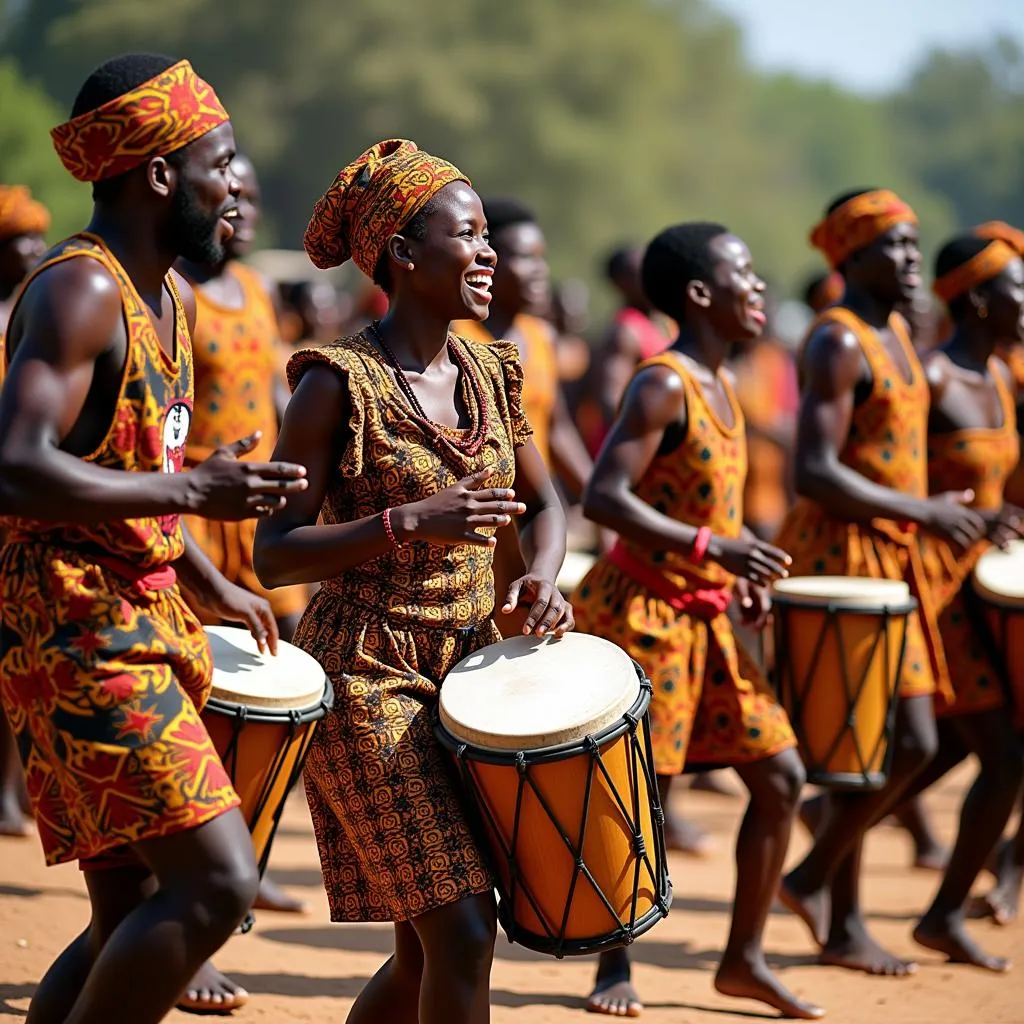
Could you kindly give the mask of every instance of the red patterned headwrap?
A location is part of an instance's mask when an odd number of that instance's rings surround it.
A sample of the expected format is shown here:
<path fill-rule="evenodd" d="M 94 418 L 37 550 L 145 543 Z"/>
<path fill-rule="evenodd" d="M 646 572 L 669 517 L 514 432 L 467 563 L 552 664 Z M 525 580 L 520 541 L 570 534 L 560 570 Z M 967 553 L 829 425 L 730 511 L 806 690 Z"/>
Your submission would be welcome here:
<path fill-rule="evenodd" d="M 1014 260 L 1020 258 L 1019 254 L 1008 244 L 999 239 L 990 243 L 974 256 L 962 264 L 954 268 L 936 280 L 933 286 L 933 292 L 941 300 L 948 303 L 969 291 L 973 288 L 997 276 Z"/>
<path fill-rule="evenodd" d="M 33 199 L 29 189 L 23 186 L 10 186 L 0 185 L 0 241 L 28 234 L 45 234 L 50 228 L 51 218 L 48 210 L 43 204 Z"/>
<path fill-rule="evenodd" d="M 1024 256 L 1024 232 L 1002 221 L 989 221 L 975 228 L 974 233 L 977 237 L 1002 241 L 1011 247 L 1019 254 Z"/>
<path fill-rule="evenodd" d="M 811 245 L 821 251 L 834 269 L 839 267 L 850 255 L 869 245 L 896 225 L 902 223 L 918 224 L 918 218 L 911 208 L 893 192 L 886 190 L 877 190 L 855 196 L 832 211 L 814 228 L 810 236 Z"/>
<path fill-rule="evenodd" d="M 322 269 L 338 266 L 350 259 L 370 278 L 389 239 L 408 223 L 440 189 L 455 181 L 470 183 L 468 177 L 449 162 L 419 150 L 415 144 L 406 140 L 387 140 L 374 145 L 341 171 L 327 191 L 316 204 L 305 234 L 304 247 L 314 265 Z"/>
<path fill-rule="evenodd" d="M 98 182 L 129 171 L 155 156 L 165 156 L 193 142 L 230 119 L 212 87 L 196 74 L 187 60 L 182 60 L 165 71 L 121 96 L 54 128 L 51 133 L 55 148 L 66 169 L 79 181 Z"/>

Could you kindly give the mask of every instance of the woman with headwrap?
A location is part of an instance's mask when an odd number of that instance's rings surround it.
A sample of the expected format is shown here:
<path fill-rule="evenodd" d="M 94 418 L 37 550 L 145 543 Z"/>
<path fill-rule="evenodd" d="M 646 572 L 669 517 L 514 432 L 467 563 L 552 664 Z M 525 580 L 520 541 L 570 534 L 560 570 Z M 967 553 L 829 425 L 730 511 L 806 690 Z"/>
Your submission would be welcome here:
<path fill-rule="evenodd" d="M 390 295 L 389 313 L 355 336 L 294 354 L 288 366 L 292 395 L 274 457 L 302 451 L 309 477 L 308 499 L 269 520 L 256 536 L 256 569 L 265 585 L 323 582 L 296 631 L 295 642 L 323 663 L 335 687 L 336 701 L 314 738 L 304 777 L 333 921 L 394 921 L 397 950 L 358 997 L 348 1022 L 482 1024 L 489 1019 L 488 987 L 496 925 L 492 875 L 472 835 L 433 733 L 430 719 L 444 674 L 463 656 L 500 638 L 492 620 L 494 589 L 491 565 L 495 531 L 519 516 L 532 535 L 532 564 L 501 596 L 504 612 L 530 601 L 525 633 L 560 635 L 573 626 L 572 612 L 553 582 L 564 555 L 565 519 L 522 409 L 522 370 L 515 344 L 475 345 L 451 334 L 452 319 L 486 319 L 495 262 L 480 201 L 459 169 L 398 139 L 377 144 L 344 169 L 315 207 L 304 242 L 313 263 L 324 269 L 351 259 Z"/>

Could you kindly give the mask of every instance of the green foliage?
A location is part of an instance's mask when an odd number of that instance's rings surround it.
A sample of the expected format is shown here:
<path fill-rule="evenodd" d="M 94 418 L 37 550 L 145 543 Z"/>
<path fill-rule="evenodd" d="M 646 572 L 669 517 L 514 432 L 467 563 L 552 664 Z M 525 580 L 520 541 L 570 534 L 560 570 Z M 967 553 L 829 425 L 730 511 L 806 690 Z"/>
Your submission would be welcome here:
<path fill-rule="evenodd" d="M 555 273 L 594 276 L 608 246 L 644 239 L 669 222 L 695 217 L 724 221 L 749 241 L 761 268 L 786 291 L 822 264 L 805 239 L 829 198 L 848 187 L 882 185 L 896 189 L 919 209 L 926 246 L 955 228 L 994 216 L 1024 224 L 1024 185 L 1018 172 L 1024 147 L 1024 66 L 1020 52 L 1004 42 L 981 54 L 935 54 L 898 96 L 866 99 L 820 83 L 755 74 L 744 64 L 738 29 L 703 0 L 521 0 L 500 5 L 470 0 L 350 0 L 343 6 L 315 0 L 178 0 L 171 18 L 165 5 L 128 0 L 8 0 L 6 18 L 0 12 L 0 52 L 16 54 L 24 73 L 39 78 L 65 111 L 91 68 L 114 53 L 142 49 L 188 56 L 232 110 L 238 143 L 259 166 L 268 213 L 267 237 L 277 245 L 298 246 L 313 203 L 343 164 L 381 137 L 408 137 L 460 164 L 482 193 L 514 193 L 536 206 L 547 231 Z M 15 118 L 35 175 L 55 197 L 80 193 L 77 185 L 64 186 L 44 133 L 60 116 L 27 91 Z"/>

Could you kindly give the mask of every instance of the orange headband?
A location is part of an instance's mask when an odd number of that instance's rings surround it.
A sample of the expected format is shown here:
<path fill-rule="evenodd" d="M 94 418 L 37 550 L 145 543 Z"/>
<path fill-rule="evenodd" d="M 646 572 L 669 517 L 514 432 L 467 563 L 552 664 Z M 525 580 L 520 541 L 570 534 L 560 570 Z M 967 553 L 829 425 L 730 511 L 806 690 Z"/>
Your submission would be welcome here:
<path fill-rule="evenodd" d="M 992 242 L 973 257 L 936 280 L 933 286 L 933 292 L 941 300 L 948 303 L 969 291 L 973 288 L 997 276 L 1012 261 L 1020 258 L 1019 254 L 1003 241 L 997 240 Z"/>
<path fill-rule="evenodd" d="M 29 189 L 23 186 L 8 186 L 0 185 L 0 241 L 28 234 L 45 234 L 50 228 L 51 218 L 48 210 L 43 204 L 33 199 Z"/>
<path fill-rule="evenodd" d="M 316 204 L 304 237 L 304 247 L 314 265 L 322 269 L 338 266 L 350 259 L 370 278 L 388 241 L 442 188 L 455 181 L 469 182 L 468 178 L 449 162 L 421 151 L 414 143 L 404 140 L 385 140 L 373 146 L 341 171 L 327 191 Z"/>
<path fill-rule="evenodd" d="M 877 190 L 853 197 L 828 214 L 813 230 L 810 236 L 811 245 L 823 252 L 832 268 L 837 268 L 852 254 L 867 246 L 899 223 L 918 223 L 917 216 L 909 206 L 893 192 L 886 190 Z"/>
<path fill-rule="evenodd" d="M 51 133 L 55 148 L 66 169 L 79 181 L 98 182 L 130 171 L 155 156 L 163 156 L 182 148 L 230 119 L 212 88 L 196 74 L 187 60 L 182 60 L 165 71 L 120 97 L 54 128 Z"/>
<path fill-rule="evenodd" d="M 1024 232 L 1002 221 L 989 221 L 975 228 L 974 233 L 977 237 L 1002 241 L 1015 250 L 1024 257 Z"/>

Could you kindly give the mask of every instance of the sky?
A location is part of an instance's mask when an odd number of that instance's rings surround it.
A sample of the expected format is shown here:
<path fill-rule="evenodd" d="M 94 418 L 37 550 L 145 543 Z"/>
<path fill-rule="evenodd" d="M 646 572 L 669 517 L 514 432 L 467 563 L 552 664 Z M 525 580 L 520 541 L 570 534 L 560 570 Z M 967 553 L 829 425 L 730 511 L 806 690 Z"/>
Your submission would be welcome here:
<path fill-rule="evenodd" d="M 825 78 L 862 93 L 880 93 L 899 86 L 921 58 L 933 47 L 961 48 L 991 40 L 998 32 L 1014 37 L 1024 48 L 1024 0 L 855 0 L 850 4 L 831 0 L 711 0 L 717 6 L 734 17 L 743 28 L 746 51 L 755 65 L 768 70 L 790 71 L 814 78 Z"/>

